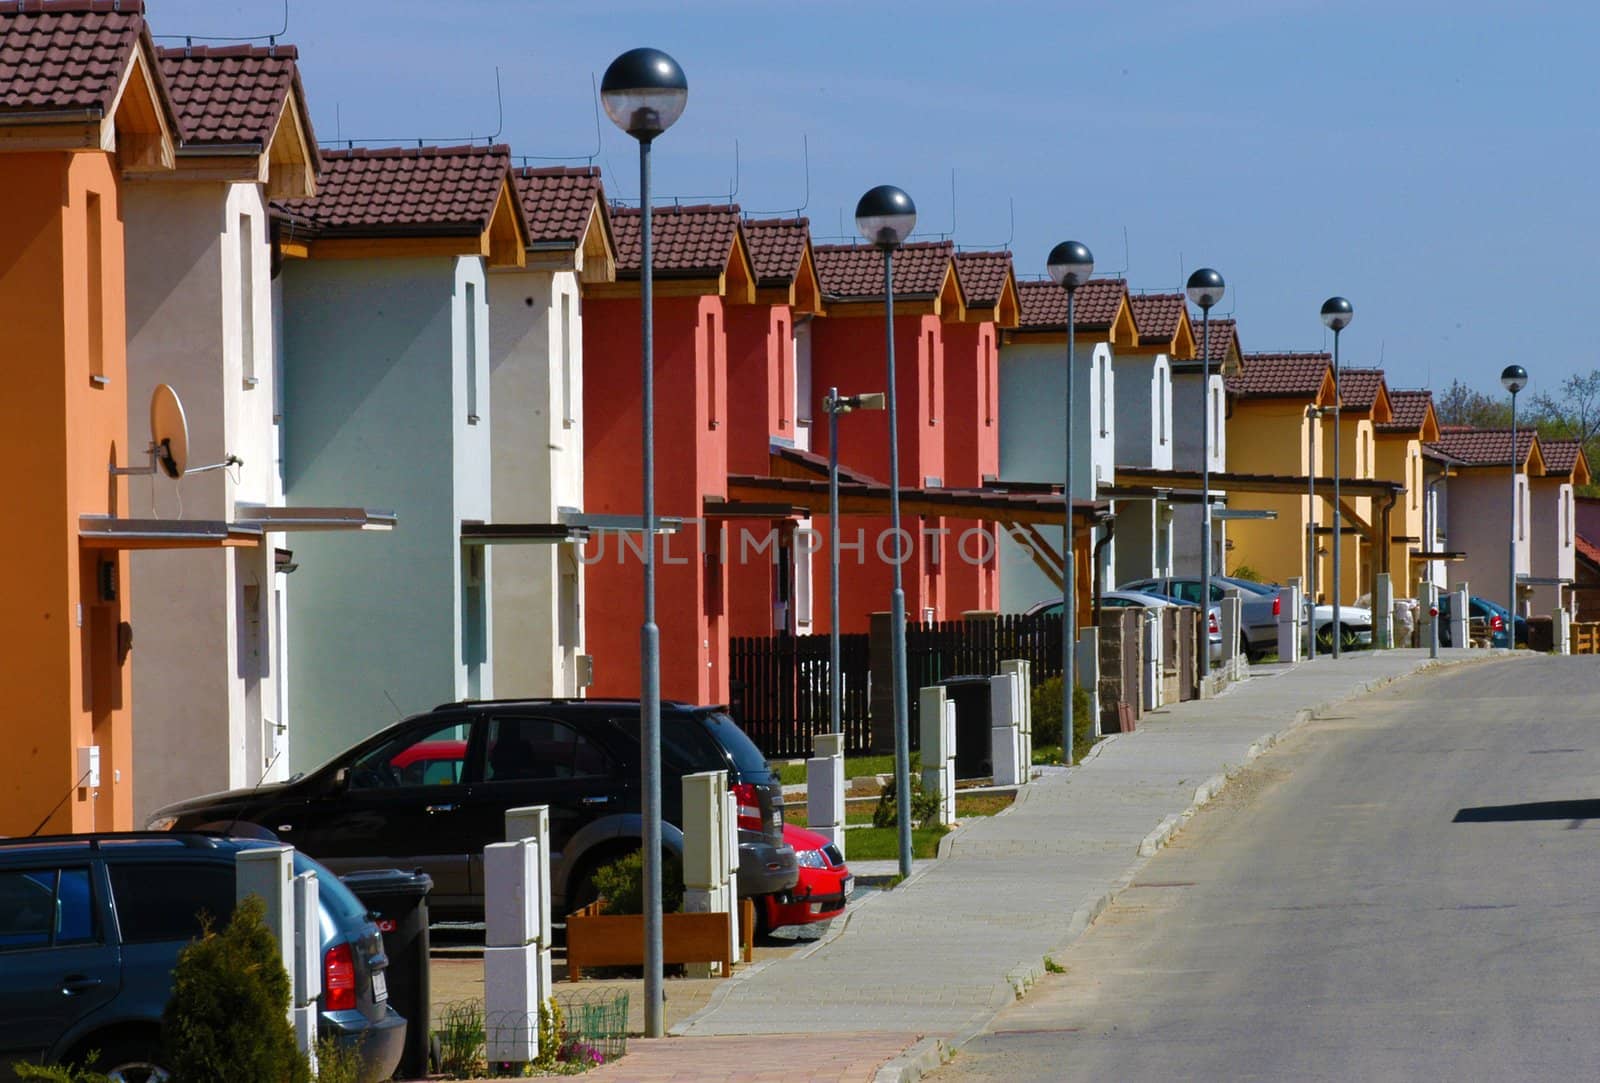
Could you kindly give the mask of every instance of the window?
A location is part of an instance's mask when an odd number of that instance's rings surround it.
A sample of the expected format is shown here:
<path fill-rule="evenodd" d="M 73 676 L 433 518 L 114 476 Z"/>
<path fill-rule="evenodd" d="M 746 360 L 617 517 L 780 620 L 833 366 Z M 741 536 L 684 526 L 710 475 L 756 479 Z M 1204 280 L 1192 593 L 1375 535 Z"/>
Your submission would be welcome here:
<path fill-rule="evenodd" d="M 1108 402 L 1109 380 L 1107 369 L 1107 357 L 1102 353 L 1097 359 L 1098 387 L 1099 435 L 1103 438 L 1109 435 L 1109 417 Z"/>
<path fill-rule="evenodd" d="M 124 943 L 144 943 L 194 940 L 203 933 L 202 914 L 219 927 L 231 917 L 236 901 L 236 872 L 231 864 L 204 862 L 173 862 L 137 863 L 109 863 L 108 868 L 118 923 Z"/>
<path fill-rule="evenodd" d="M 574 389 L 572 371 L 572 295 L 564 292 L 561 296 L 560 329 L 560 373 L 563 428 L 571 428 L 575 422 L 574 399 Z"/>
<path fill-rule="evenodd" d="M 104 342 L 105 334 L 103 245 L 102 224 L 102 202 L 99 193 L 89 192 L 86 197 L 86 282 L 88 353 L 91 383 L 101 387 L 108 382 L 104 365 Z"/>
<path fill-rule="evenodd" d="M 1168 441 L 1167 422 L 1167 412 L 1170 395 L 1169 374 L 1167 368 L 1160 368 L 1157 392 L 1158 426 L 1158 436 L 1160 445 L 1166 445 Z"/>
<path fill-rule="evenodd" d="M 1222 405 L 1220 387 L 1213 383 L 1211 392 L 1212 412 L 1210 442 L 1211 454 L 1214 459 L 1219 457 L 1219 453 L 1222 425 Z"/>
<path fill-rule="evenodd" d="M 255 367 L 253 240 L 252 218 L 247 214 L 241 214 L 238 221 L 237 240 L 239 256 L 239 290 L 241 361 L 244 386 L 248 390 L 258 385 Z"/>
<path fill-rule="evenodd" d="M 982 376 L 984 399 L 984 422 L 986 427 L 994 425 L 994 409 L 995 383 L 997 379 L 997 368 L 993 337 L 986 328 L 983 332 L 981 356 L 983 360 Z"/>
<path fill-rule="evenodd" d="M 780 430 L 787 428 L 791 415 L 792 381 L 792 351 L 793 341 L 786 321 L 780 318 L 776 325 L 775 340 L 778 356 L 777 388 L 778 392 L 777 423 Z"/>
<path fill-rule="evenodd" d="M 372 789 L 455 784 L 463 781 L 468 745 L 469 726 L 465 723 L 453 722 L 442 725 L 409 730 L 386 742 L 360 759 L 349 772 L 350 789 Z"/>
<path fill-rule="evenodd" d="M 940 404 L 937 397 L 937 370 L 934 332 L 929 331 L 925 337 L 926 372 L 929 426 L 937 425 L 940 408 Z"/>
<path fill-rule="evenodd" d="M 0 873 L 0 952 L 95 941 L 98 937 L 88 870 L 83 868 L 50 868 L 37 870 L 8 870 Z"/>
<path fill-rule="evenodd" d="M 610 778 L 614 773 L 613 761 L 604 750 L 570 724 L 543 718 L 502 718 L 491 721 L 487 744 L 486 781 L 575 779 L 582 778 Z"/>
<path fill-rule="evenodd" d="M 461 642 L 462 662 L 467 668 L 468 698 L 480 698 L 482 665 L 487 661 L 487 640 L 488 636 L 485 562 L 487 557 L 482 545 L 470 545 L 462 547 L 462 593 Z"/>
<path fill-rule="evenodd" d="M 475 424 L 479 421 L 478 400 L 478 367 L 476 303 L 476 284 L 468 281 L 464 288 L 464 301 L 463 324 L 466 382 L 467 420 L 469 424 Z"/>
<path fill-rule="evenodd" d="M 704 356 L 707 369 L 707 407 L 708 429 L 717 429 L 719 422 L 718 399 L 719 390 L 717 360 L 717 350 L 716 317 L 714 313 L 707 313 L 705 319 L 706 334 Z"/>

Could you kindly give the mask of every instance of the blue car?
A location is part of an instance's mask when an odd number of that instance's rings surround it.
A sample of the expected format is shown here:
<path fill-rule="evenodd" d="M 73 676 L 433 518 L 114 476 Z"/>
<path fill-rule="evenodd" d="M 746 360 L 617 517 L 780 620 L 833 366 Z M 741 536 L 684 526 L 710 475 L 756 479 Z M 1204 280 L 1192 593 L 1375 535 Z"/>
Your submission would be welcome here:
<path fill-rule="evenodd" d="M 1469 620 L 1483 620 L 1490 630 L 1492 646 L 1502 648 L 1510 646 L 1506 628 L 1509 611 L 1499 604 L 1478 596 L 1469 596 Z M 1441 646 L 1449 647 L 1453 645 L 1451 641 L 1451 593 L 1440 593 L 1438 602 L 1439 614 L 1439 641 Z M 1514 621 L 1515 643 L 1525 646 L 1527 642 L 1527 621 L 1519 614 Z"/>

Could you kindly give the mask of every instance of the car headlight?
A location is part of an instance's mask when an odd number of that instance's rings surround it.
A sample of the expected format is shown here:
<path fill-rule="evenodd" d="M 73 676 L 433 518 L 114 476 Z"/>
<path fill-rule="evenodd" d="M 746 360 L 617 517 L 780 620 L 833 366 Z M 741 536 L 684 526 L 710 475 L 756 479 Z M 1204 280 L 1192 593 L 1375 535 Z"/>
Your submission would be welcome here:
<path fill-rule="evenodd" d="M 151 818 L 146 825 L 146 830 L 153 831 L 170 831 L 179 819 L 176 815 L 158 815 Z"/>
<path fill-rule="evenodd" d="M 826 859 L 820 850 L 803 850 L 797 852 L 797 856 L 799 865 L 806 868 L 821 869 L 827 868 Z"/>

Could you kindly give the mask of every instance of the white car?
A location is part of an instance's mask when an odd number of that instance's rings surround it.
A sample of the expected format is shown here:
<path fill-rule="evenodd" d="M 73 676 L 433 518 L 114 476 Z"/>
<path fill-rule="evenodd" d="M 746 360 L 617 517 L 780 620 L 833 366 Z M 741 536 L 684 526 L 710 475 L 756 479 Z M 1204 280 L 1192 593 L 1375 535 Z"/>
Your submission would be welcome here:
<path fill-rule="evenodd" d="M 1358 646 L 1371 646 L 1373 639 L 1373 620 L 1371 610 L 1352 606 L 1340 606 L 1338 625 L 1341 635 L 1340 646 L 1347 649 Z M 1315 607 L 1312 612 L 1312 621 L 1315 632 L 1318 652 L 1331 651 L 1333 646 L 1334 620 L 1334 608 L 1326 603 Z"/>

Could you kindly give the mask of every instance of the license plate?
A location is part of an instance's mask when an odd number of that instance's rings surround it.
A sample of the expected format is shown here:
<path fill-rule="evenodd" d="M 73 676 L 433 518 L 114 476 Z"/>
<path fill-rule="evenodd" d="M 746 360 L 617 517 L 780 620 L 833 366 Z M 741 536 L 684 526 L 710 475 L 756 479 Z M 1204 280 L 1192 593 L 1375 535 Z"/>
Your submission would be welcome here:
<path fill-rule="evenodd" d="M 382 1003 L 387 1000 L 386 978 L 383 971 L 375 971 L 372 976 L 373 997 L 375 1002 Z"/>
<path fill-rule="evenodd" d="M 844 877 L 842 888 L 842 894 L 847 898 L 852 894 L 855 881 L 853 875 Z"/>
<path fill-rule="evenodd" d="M 775 811 L 771 814 L 771 822 L 773 827 L 780 828 L 783 826 L 783 814 L 781 810 Z"/>

